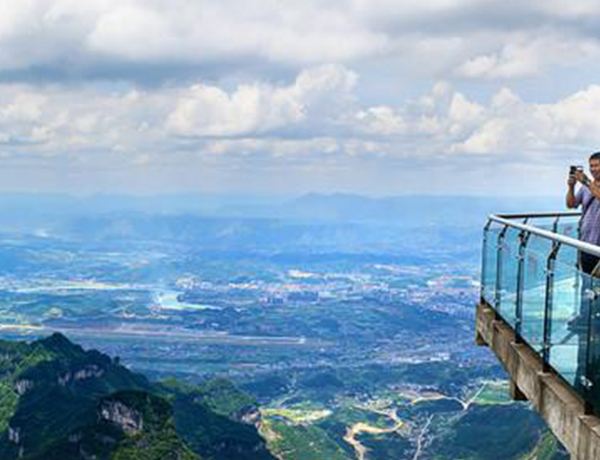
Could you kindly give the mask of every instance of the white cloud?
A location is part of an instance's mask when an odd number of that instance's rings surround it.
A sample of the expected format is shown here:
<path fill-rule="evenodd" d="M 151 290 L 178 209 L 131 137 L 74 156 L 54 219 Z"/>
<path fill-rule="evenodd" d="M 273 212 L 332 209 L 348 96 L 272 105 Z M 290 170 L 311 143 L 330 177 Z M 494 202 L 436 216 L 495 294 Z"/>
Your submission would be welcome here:
<path fill-rule="evenodd" d="M 235 92 L 230 95 L 219 88 L 202 84 L 198 84 L 191 87 L 184 96 L 180 97 L 175 110 L 169 117 L 167 124 L 168 128 L 176 134 L 202 136 L 228 136 L 261 132 L 298 122 L 306 117 L 303 106 L 292 98 L 282 90 L 274 90 L 268 86 L 254 85 L 244 85 L 237 88 Z"/>
<path fill-rule="evenodd" d="M 600 143 L 600 122 L 596 116 L 600 109 L 600 86 L 595 85 L 554 103 L 538 104 L 528 104 L 523 102 L 509 90 L 503 89 L 494 96 L 490 105 L 482 114 L 482 123 L 474 128 L 467 137 L 451 146 L 450 150 L 454 152 L 477 153 L 487 154 L 494 153 L 520 152 L 524 156 L 541 151 L 557 153 L 575 151 L 586 147 L 593 148 Z"/>
<path fill-rule="evenodd" d="M 510 110 L 515 107 L 522 103 L 522 102 L 518 95 L 508 88 L 503 87 L 493 96 L 491 102 L 491 106 L 499 110 Z"/>
<path fill-rule="evenodd" d="M 544 12 L 555 17 L 580 18 L 580 19 L 591 18 L 598 18 L 600 15 L 600 4 L 594 0 L 579 0 L 575 1 L 571 0 L 549 0 L 536 2 L 538 8 Z"/>
<path fill-rule="evenodd" d="M 75 88 L 55 87 L 34 88 L 28 85 L 0 85 L 0 133 L 7 152 L 22 152 L 26 144 L 28 154 L 55 152 L 69 158 L 79 158 L 110 153 L 141 158 L 145 164 L 159 157 L 168 159 L 169 152 L 235 155 L 237 147 L 243 152 L 283 158 L 307 146 L 319 154 L 361 154 L 369 154 L 433 156 L 445 153 L 486 155 L 521 152 L 525 156 L 540 151 L 557 152 L 600 144 L 600 86 L 594 85 L 552 103 L 526 103 L 512 90 L 502 87 L 485 103 L 475 101 L 446 82 L 437 83 L 426 95 L 412 102 L 396 105 L 362 105 L 355 97 L 356 74 L 342 67 L 326 66 L 302 71 L 291 85 L 276 86 L 259 82 L 229 91 L 217 86 L 200 83 L 186 89 L 166 88 L 98 93 L 93 86 Z"/>
<path fill-rule="evenodd" d="M 457 75 L 472 78 L 509 78 L 534 75 L 552 65 L 563 65 L 597 56 L 597 23 L 600 19 L 600 7 L 592 0 L 538 0 L 508 4 L 499 0 L 440 0 L 421 2 L 382 0 L 303 1 L 253 0 L 242 2 L 230 0 L 175 0 L 168 2 L 137 0 L 24 0 L 18 1 L 0 0 L 0 73 L 10 71 L 11 78 L 62 78 L 78 76 L 83 78 L 114 75 L 135 80 L 150 78 L 149 65 L 167 79 L 191 72 L 201 78 L 204 72 L 224 78 L 233 68 L 244 71 L 262 67 L 267 74 L 275 67 L 300 68 L 331 62 L 352 65 L 364 60 L 401 58 L 407 71 L 436 72 L 436 77 L 454 70 Z"/>
<path fill-rule="evenodd" d="M 30 92 L 24 92 L 16 95 L 16 96 L 13 102 L 8 104 L 0 110 L 0 120 L 12 122 L 34 122 L 41 118 L 43 107 L 46 102 L 46 97 L 42 94 Z"/>
<path fill-rule="evenodd" d="M 494 118 L 487 121 L 461 144 L 450 147 L 450 151 L 454 152 L 477 153 L 491 153 L 505 150 L 508 148 L 510 138 L 507 120 Z"/>
<path fill-rule="evenodd" d="M 107 55 L 112 55 L 135 61 L 140 61 L 162 58 L 168 58 L 169 51 L 176 53 L 181 52 L 182 47 L 180 31 L 186 29 L 184 21 L 181 28 L 176 28 L 174 21 L 170 21 L 169 15 L 162 14 L 154 8 L 145 6 L 136 2 L 123 2 L 123 5 L 117 5 L 97 17 L 92 31 L 87 35 L 85 44 L 92 50 Z"/>
<path fill-rule="evenodd" d="M 231 89 L 212 83 L 200 82 L 187 87 L 110 88 L 100 91 L 96 85 L 50 85 L 0 84 L 0 141 L 3 153 L 2 162 L 13 162 L 26 157 L 31 168 L 47 169 L 49 160 L 57 169 L 118 170 L 126 169 L 147 171 L 167 165 L 185 169 L 199 163 L 238 171 L 265 170 L 275 167 L 317 169 L 324 163 L 341 170 L 363 160 L 384 169 L 393 159 L 411 161 L 441 157 L 450 162 L 465 157 L 471 159 L 484 158 L 498 164 L 518 157 L 523 164 L 534 162 L 542 154 L 559 161 L 586 148 L 595 149 L 600 142 L 600 85 L 593 85 L 557 100 L 544 103 L 529 102 L 507 85 L 483 100 L 465 90 L 458 91 L 449 80 L 436 83 L 424 95 L 396 104 L 366 104 L 357 97 L 360 90 L 356 73 L 340 65 L 325 65 L 302 70 L 290 84 L 257 81 L 238 85 Z"/>
<path fill-rule="evenodd" d="M 299 123 L 306 120 L 310 116 L 314 118 L 325 118 L 327 114 L 337 110 L 347 99 L 356 82 L 356 75 L 342 67 L 331 65 L 303 71 L 292 85 L 281 87 L 263 84 L 242 85 L 230 94 L 217 87 L 203 84 L 194 85 L 179 95 L 175 108 L 167 120 L 167 128 L 175 134 L 190 136 L 219 136 L 254 135 Z"/>
<path fill-rule="evenodd" d="M 0 0 L 0 137 L 2 166 L 27 159 L 28 168 L 61 172 L 87 169 L 91 178 L 97 171 L 129 169 L 191 170 L 201 162 L 210 180 L 210 167 L 219 164 L 223 170 L 249 171 L 255 180 L 267 183 L 254 169 L 282 165 L 316 172 L 325 163 L 344 169 L 377 164 L 380 172 L 390 170 L 398 158 L 410 161 L 442 157 L 449 162 L 471 161 L 497 165 L 518 157 L 522 165 L 542 156 L 559 159 L 600 143 L 600 90 L 598 85 L 600 4 L 595 0 L 535 0 L 524 2 L 493 0 L 434 0 L 422 2 L 403 0 L 250 0 L 242 2 L 230 0 L 18 0 Z M 353 177 L 365 172 L 359 167 Z"/>
<path fill-rule="evenodd" d="M 589 59 L 597 59 L 600 55 L 600 46 L 595 40 L 567 38 L 562 36 L 546 35 L 542 34 L 532 36 L 520 34 L 509 37 L 508 42 L 498 50 L 491 53 L 472 57 L 455 69 L 456 75 L 468 78 L 484 78 L 488 79 L 499 78 L 505 79 L 535 76 L 552 66 L 560 67 L 573 65 L 578 62 L 584 62 Z"/>
<path fill-rule="evenodd" d="M 73 0 L 24 0 L 16 2 L 1 0 L 0 5 L 0 71 L 25 69 L 47 65 L 58 71 L 66 63 L 74 64 L 76 72 L 108 63 L 133 77 L 140 77 L 138 70 L 122 63 L 145 64 L 179 63 L 192 65 L 225 63 L 229 67 L 235 60 L 255 60 L 267 65 L 278 64 L 300 66 L 330 62 L 342 62 L 383 52 L 389 45 L 386 35 L 363 24 L 360 18 L 351 15 L 343 4 L 325 4 L 316 0 L 282 4 L 276 0 L 268 0 L 240 2 L 229 0 L 199 2 L 194 0 L 174 0 L 168 3 L 156 1 L 132 0 L 100 0 L 81 2 Z"/>
<path fill-rule="evenodd" d="M 450 120 L 455 121 L 460 123 L 465 122 L 474 122 L 479 118 L 483 111 L 483 107 L 479 104 L 469 101 L 462 93 L 454 93 L 450 103 L 449 111 L 448 113 Z"/>
<path fill-rule="evenodd" d="M 544 105 L 537 105 L 534 116 L 541 122 L 545 122 L 551 141 L 571 143 L 575 142 L 600 144 L 600 120 L 598 116 L 600 112 L 600 86 L 595 85 L 576 93 L 554 104 Z"/>
<path fill-rule="evenodd" d="M 393 108 L 386 106 L 378 106 L 359 111 L 356 115 L 356 125 L 368 133 L 387 135 L 404 132 L 407 128 L 406 124 L 401 114 L 397 113 Z"/>
<path fill-rule="evenodd" d="M 341 152 L 341 147 L 337 139 L 329 137 L 317 137 L 305 140 L 291 139 L 264 138 L 256 139 L 251 138 L 241 139 L 218 139 L 208 141 L 202 148 L 202 152 L 211 155 L 232 155 L 248 157 L 249 156 L 270 156 L 276 158 L 282 158 L 288 161 L 299 158 L 304 159 L 309 158 L 321 160 L 325 156 L 332 155 Z"/>

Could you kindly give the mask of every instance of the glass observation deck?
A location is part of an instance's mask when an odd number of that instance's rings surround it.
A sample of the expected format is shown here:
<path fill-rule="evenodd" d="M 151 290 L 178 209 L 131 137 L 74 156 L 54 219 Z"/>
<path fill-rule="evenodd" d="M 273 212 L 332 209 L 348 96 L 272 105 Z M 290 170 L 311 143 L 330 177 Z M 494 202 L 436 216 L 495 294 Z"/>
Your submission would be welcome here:
<path fill-rule="evenodd" d="M 577 240 L 580 213 L 576 212 L 509 215 L 491 215 L 484 229 L 481 301 L 492 308 L 497 318 L 502 320 L 514 330 L 517 343 L 527 344 L 542 360 L 545 371 L 555 372 L 585 400 L 586 412 L 600 415 L 600 269 L 597 278 L 580 270 L 578 262 L 581 252 L 600 257 L 600 247 Z"/>

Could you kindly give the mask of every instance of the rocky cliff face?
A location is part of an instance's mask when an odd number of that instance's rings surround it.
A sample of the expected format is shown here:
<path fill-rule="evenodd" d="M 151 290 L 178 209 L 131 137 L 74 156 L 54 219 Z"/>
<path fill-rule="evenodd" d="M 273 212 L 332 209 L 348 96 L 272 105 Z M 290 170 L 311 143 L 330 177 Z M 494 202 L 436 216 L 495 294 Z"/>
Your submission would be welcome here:
<path fill-rule="evenodd" d="M 70 370 L 59 376 L 57 381 L 59 385 L 64 387 L 72 381 L 76 382 L 92 378 L 101 378 L 104 374 L 104 370 L 97 365 L 93 364 L 91 365 L 87 365 L 80 369 Z"/>
<path fill-rule="evenodd" d="M 14 443 L 15 444 L 19 444 L 20 440 L 20 430 L 18 427 L 14 428 L 9 425 L 8 430 L 8 437 L 9 441 Z"/>
<path fill-rule="evenodd" d="M 15 428 L 8 426 L 8 437 L 9 441 L 15 445 L 17 458 L 23 458 L 25 452 L 24 447 L 20 444 L 21 440 L 21 429 L 17 427 Z"/>
<path fill-rule="evenodd" d="M 259 426 L 261 419 L 261 415 L 257 405 L 252 405 L 251 406 L 247 406 L 238 411 L 233 414 L 234 419 L 246 424 L 250 425 Z"/>
<path fill-rule="evenodd" d="M 118 401 L 104 401 L 100 408 L 100 418 L 116 425 L 125 433 L 133 435 L 140 433 L 143 429 L 143 422 L 142 415 L 137 411 Z"/>
<path fill-rule="evenodd" d="M 17 344 L 0 341 L 0 370 L 0 396 L 3 401 L 11 401 L 11 407 L 3 407 L 0 413 L 0 423 L 6 427 L 4 432 L 0 431 L 0 460 L 12 460 L 21 456 L 31 459 L 56 460 L 60 459 L 107 458 L 127 436 L 135 436 L 144 433 L 145 427 L 142 413 L 124 401 L 106 399 L 122 391 L 138 392 L 144 395 L 153 391 L 153 385 L 141 375 L 133 373 L 110 358 L 94 350 L 86 351 L 58 334 L 29 344 L 23 343 Z M 183 446 L 172 429 L 164 438 L 173 440 L 173 445 Z M 169 415 L 166 411 L 163 418 L 168 421 Z M 155 403 L 168 405 L 167 401 Z"/>
<path fill-rule="evenodd" d="M 22 396 L 26 394 L 29 390 L 33 389 L 35 385 L 33 381 L 28 379 L 20 379 L 15 382 L 14 388 L 16 393 L 20 396 Z"/>

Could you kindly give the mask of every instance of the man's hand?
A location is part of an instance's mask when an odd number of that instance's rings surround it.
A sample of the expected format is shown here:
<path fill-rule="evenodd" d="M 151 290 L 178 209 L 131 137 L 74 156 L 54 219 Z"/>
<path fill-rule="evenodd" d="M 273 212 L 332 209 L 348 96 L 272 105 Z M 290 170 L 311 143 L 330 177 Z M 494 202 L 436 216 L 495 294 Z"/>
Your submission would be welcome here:
<path fill-rule="evenodd" d="M 568 181 L 568 185 L 569 187 L 573 187 L 575 186 L 577 182 L 577 178 L 575 174 L 569 174 Z"/>
<path fill-rule="evenodd" d="M 566 196 L 566 207 L 570 209 L 576 208 L 577 202 L 575 194 L 575 186 L 577 182 L 577 176 L 575 172 L 570 173 L 568 179 L 568 188 Z"/>

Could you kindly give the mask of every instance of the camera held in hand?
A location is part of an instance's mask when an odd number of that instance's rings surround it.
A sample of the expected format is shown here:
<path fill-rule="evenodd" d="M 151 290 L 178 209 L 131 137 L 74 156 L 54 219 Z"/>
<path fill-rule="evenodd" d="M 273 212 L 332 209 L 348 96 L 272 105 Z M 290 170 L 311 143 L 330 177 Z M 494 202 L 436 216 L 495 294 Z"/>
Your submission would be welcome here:
<path fill-rule="evenodd" d="M 569 173 L 570 177 L 574 178 L 577 177 L 578 173 L 584 173 L 584 170 L 583 166 L 577 165 L 571 165 L 570 168 Z M 589 186 L 591 182 L 584 174 L 583 176 L 583 180 L 581 181 L 583 185 Z"/>

